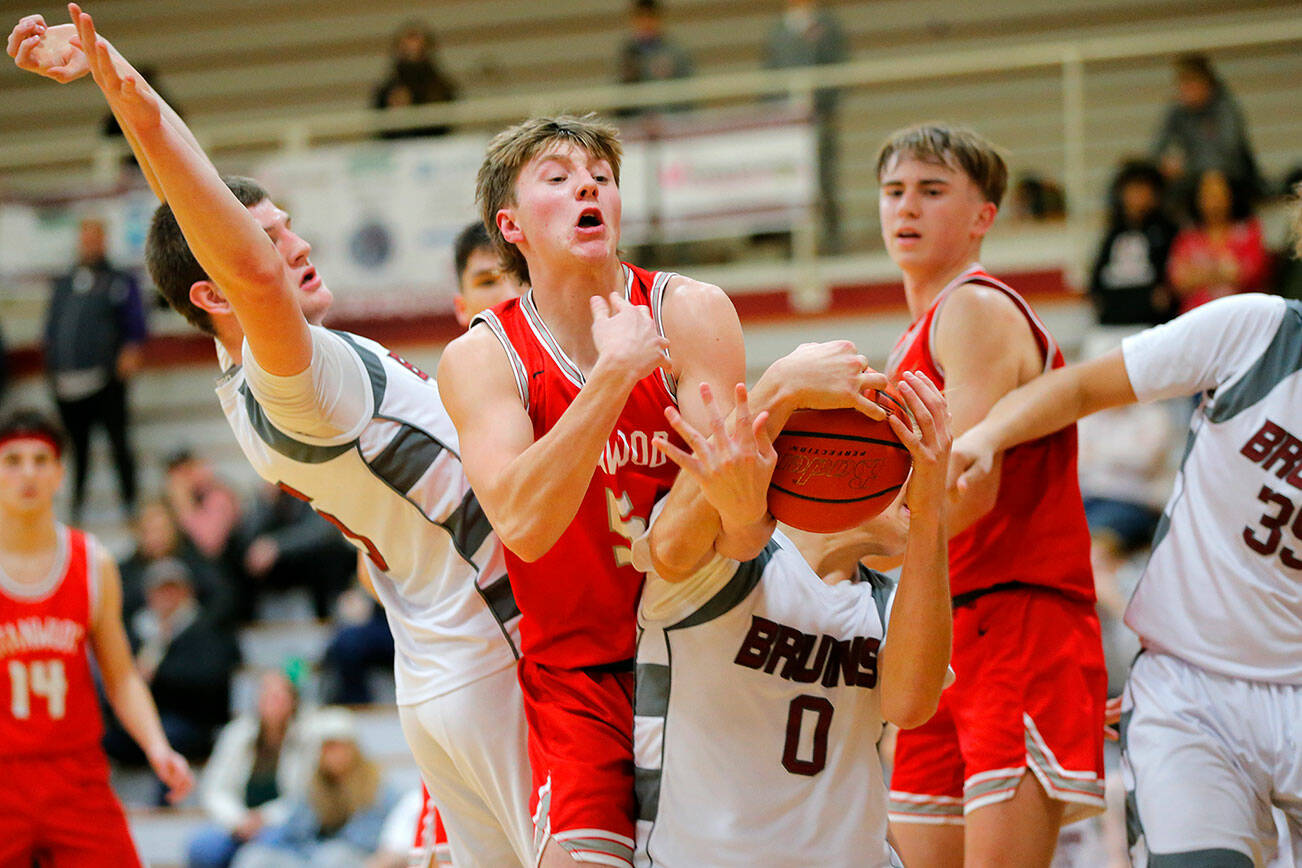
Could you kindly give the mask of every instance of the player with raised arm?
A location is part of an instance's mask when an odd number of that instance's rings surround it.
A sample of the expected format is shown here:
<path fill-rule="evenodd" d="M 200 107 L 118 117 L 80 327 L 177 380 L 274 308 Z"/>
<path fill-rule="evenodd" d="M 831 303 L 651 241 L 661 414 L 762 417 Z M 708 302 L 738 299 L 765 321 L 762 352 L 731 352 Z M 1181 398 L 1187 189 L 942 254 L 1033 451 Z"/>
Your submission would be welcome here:
<path fill-rule="evenodd" d="M 925 378 L 906 372 L 899 390 L 918 422 L 916 431 L 898 416 L 890 424 L 914 458 L 906 499 L 912 518 L 901 576 L 889 619 L 866 576 L 829 585 L 819 578 L 784 534 L 776 532 L 758 558 L 740 563 L 704 546 L 694 572 L 671 580 L 650 569 L 640 605 L 635 729 L 639 812 L 637 864 L 643 866 L 888 865 L 886 791 L 876 745 L 885 719 L 907 728 L 923 722 L 935 711 L 948 669 L 951 621 L 947 575 L 945 478 L 950 443 L 945 399 Z M 739 386 L 736 431 L 729 435 L 716 415 L 710 441 L 675 415 L 674 426 L 693 449 L 690 456 L 667 443 L 662 447 L 684 471 L 633 551 L 638 564 L 653 567 L 657 547 L 687 533 L 696 517 L 681 508 L 681 488 L 696 485 L 730 523 L 772 525 L 765 498 L 776 458 L 760 417 L 752 424 Z"/>
<path fill-rule="evenodd" d="M 591 118 L 535 118 L 501 133 L 491 142 L 479 174 L 477 196 L 483 218 L 507 268 L 533 287 L 525 296 L 481 315 L 468 333 L 448 346 L 438 373 L 445 400 L 462 439 L 467 474 L 507 550 L 511 580 L 521 607 L 522 659 L 518 676 L 525 696 L 535 790 L 537 843 L 542 865 L 631 864 L 633 848 L 632 700 L 636 605 L 643 578 L 630 562 L 631 541 L 642 534 L 653 502 L 669 488 L 677 469 L 651 444 L 657 434 L 668 435 L 662 409 L 679 403 L 688 419 L 703 423 L 698 384 L 729 388 L 744 376 L 744 350 L 736 314 L 721 289 L 673 274 L 649 272 L 620 262 L 620 147 L 616 130 Z M 829 352 L 829 373 L 810 392 L 842 390 L 878 412 L 860 393 L 877 380 L 848 343 Z M 709 532 L 744 557 L 754 556 L 767 538 L 733 537 L 715 518 Z M 756 402 L 781 417 L 788 394 L 764 393 Z"/>
<path fill-rule="evenodd" d="M 7 784 L 0 788 L 0 865 L 111 868 L 140 864 L 124 815 L 110 787 L 108 763 L 100 743 L 104 731 L 89 657 L 93 655 L 112 709 L 141 748 L 174 803 L 186 797 L 194 782 L 187 762 L 169 746 L 148 688 L 135 667 L 122 620 L 120 578 L 112 555 L 92 535 L 60 524 L 54 516 L 54 499 L 63 478 L 63 435 L 59 428 L 39 413 L 19 410 L 0 418 L 0 772 Z"/>
<path fill-rule="evenodd" d="M 216 387 L 222 407 L 244 453 L 261 476 L 310 503 L 366 555 L 366 570 L 395 635 L 397 698 L 405 735 L 447 827 L 455 858 L 463 865 L 501 866 L 528 862 L 532 848 L 523 709 L 514 676 L 517 614 L 499 545 L 461 470 L 457 437 L 431 378 L 376 342 L 320 327 L 332 297 L 309 258 L 310 248 L 262 189 L 247 179 L 222 180 L 180 120 L 111 46 L 96 37 L 90 17 L 71 6 L 83 54 L 77 56 L 69 32 L 29 17 L 10 36 L 10 51 L 21 66 L 43 73 L 40 55 L 64 61 L 60 76 L 88 64 L 163 204 L 154 217 L 147 244 L 147 262 L 157 287 L 190 322 L 215 338 L 223 374 Z M 505 286 L 491 301 L 499 301 L 517 290 Z"/>
<path fill-rule="evenodd" d="M 1201 393 L 1174 490 L 1161 518 L 1147 565 L 1126 610 L 1125 621 L 1139 636 L 1144 649 L 1133 665 L 1123 696 L 1121 723 L 1124 774 L 1131 845 L 1142 835 L 1151 865 L 1211 865 L 1235 868 L 1266 864 L 1277 849 L 1271 804 L 1287 815 L 1295 864 L 1302 856 L 1302 754 L 1297 745 L 1302 700 L 1302 303 L 1271 296 L 1246 294 L 1209 303 L 1168 323 L 1125 339 L 1121 347 L 1098 358 L 1060 369 L 1005 396 L 983 421 L 956 441 L 951 472 L 960 490 L 981 482 L 1004 449 L 1050 434 L 1088 414 L 1119 405 Z"/>
<path fill-rule="evenodd" d="M 951 501 L 949 568 L 954 611 L 954 686 L 945 692 L 936 715 L 925 725 L 901 732 L 896 747 L 890 810 L 895 838 L 906 863 L 930 866 L 1049 865 L 1061 823 L 1103 810 L 1103 732 L 1106 679 L 1089 557 L 1089 538 L 1077 481 L 1075 427 L 1008 452 L 994 474 Z M 985 273 L 978 262 L 983 238 L 994 221 L 1007 179 L 1005 164 L 993 146 L 969 130 L 925 124 L 893 133 L 879 153 L 880 215 L 886 249 L 902 272 L 912 324 L 892 351 L 887 373 L 894 379 L 906 371 L 922 372 L 945 391 L 956 434 L 974 426 L 1003 394 L 1064 364 L 1052 335 L 1016 291 Z"/>

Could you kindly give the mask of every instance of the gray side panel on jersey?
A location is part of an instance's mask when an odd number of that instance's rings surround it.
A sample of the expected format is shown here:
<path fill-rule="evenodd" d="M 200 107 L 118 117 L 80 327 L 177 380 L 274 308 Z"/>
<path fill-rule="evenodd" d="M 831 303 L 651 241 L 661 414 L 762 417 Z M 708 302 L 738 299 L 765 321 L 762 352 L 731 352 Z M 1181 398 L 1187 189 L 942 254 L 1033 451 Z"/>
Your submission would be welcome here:
<path fill-rule="evenodd" d="M 479 593 L 500 625 L 504 625 L 521 615 L 507 573 L 487 585 L 480 588 Z"/>
<path fill-rule="evenodd" d="M 493 530 L 481 506 L 478 502 L 472 490 L 468 490 L 460 505 L 443 523 L 452 536 L 454 545 L 459 553 L 470 561 Z"/>
<path fill-rule="evenodd" d="M 446 447 L 439 441 L 427 433 L 404 423 L 399 422 L 399 432 L 369 464 L 373 471 L 397 491 L 407 495 Z"/>
<path fill-rule="evenodd" d="M 1211 422 L 1224 422 L 1256 404 L 1268 395 L 1278 383 L 1302 368 L 1302 302 L 1288 301 L 1283 318 L 1274 338 L 1253 366 L 1231 387 L 1218 394 L 1209 416 Z"/>
<path fill-rule="evenodd" d="M 1222 848 L 1217 848 L 1177 853 L 1149 854 L 1147 861 L 1148 868 L 1251 868 L 1254 864 L 1252 857 L 1238 851 Z"/>
<path fill-rule="evenodd" d="M 872 589 L 871 593 L 878 612 L 880 622 L 884 630 L 886 623 L 886 615 L 891 597 L 896 585 L 896 581 L 885 574 L 860 564 L 852 581 L 857 583 L 862 582 L 869 584 Z"/>
<path fill-rule="evenodd" d="M 637 664 L 634 699 L 634 717 L 655 717 L 663 719 L 667 717 L 671 680 L 671 667 L 663 664 Z M 661 758 L 661 765 L 656 768 L 635 767 L 634 783 L 638 820 L 653 822 L 657 819 L 663 762 Z M 663 753 L 663 740 L 659 747 Z"/>
<path fill-rule="evenodd" d="M 350 333 L 339 331 L 332 331 L 332 333 L 344 340 L 356 352 L 363 363 L 371 383 L 374 412 L 378 414 L 384 398 L 387 386 L 387 376 L 380 358 L 371 351 L 362 347 Z"/>
<path fill-rule="evenodd" d="M 780 547 L 774 539 L 770 539 L 758 557 L 740 564 L 733 576 L 714 596 L 695 612 L 676 623 L 665 628 L 666 632 L 672 630 L 689 628 L 706 623 L 725 614 L 746 599 L 759 583 L 767 565 Z"/>
<path fill-rule="evenodd" d="M 1168 505 L 1161 515 L 1154 531 L 1153 539 L 1149 547 L 1151 552 L 1157 549 L 1169 531 L 1171 522 L 1169 513 L 1174 510 L 1175 503 Z M 1191 425 L 1179 466 L 1178 473 L 1182 474 L 1186 463 L 1194 447 L 1200 427 L 1195 416 L 1195 421 Z"/>

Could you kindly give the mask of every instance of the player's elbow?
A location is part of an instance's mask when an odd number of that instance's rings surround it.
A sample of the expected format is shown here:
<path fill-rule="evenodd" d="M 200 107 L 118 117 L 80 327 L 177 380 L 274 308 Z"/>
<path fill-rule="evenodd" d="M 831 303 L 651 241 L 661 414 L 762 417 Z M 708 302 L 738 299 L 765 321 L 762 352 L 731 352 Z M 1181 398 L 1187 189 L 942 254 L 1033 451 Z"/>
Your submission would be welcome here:
<path fill-rule="evenodd" d="M 560 536 L 550 532 L 548 528 L 535 522 L 515 521 L 508 521 L 501 522 L 501 527 L 496 527 L 499 538 L 505 547 L 524 562 L 532 563 L 537 561 L 547 554 Z"/>
<path fill-rule="evenodd" d="M 938 708 L 941 689 L 930 690 L 917 685 L 901 686 L 900 689 L 884 691 L 881 700 L 882 716 L 888 721 L 903 729 L 911 729 L 920 726 L 930 720 Z"/>

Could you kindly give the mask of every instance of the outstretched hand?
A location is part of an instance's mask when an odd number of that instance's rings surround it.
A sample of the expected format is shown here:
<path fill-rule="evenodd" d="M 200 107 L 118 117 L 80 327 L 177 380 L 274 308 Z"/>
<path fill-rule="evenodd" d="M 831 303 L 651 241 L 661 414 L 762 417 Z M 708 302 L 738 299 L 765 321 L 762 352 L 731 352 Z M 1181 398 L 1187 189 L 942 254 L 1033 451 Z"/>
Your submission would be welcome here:
<path fill-rule="evenodd" d="M 66 24 L 49 27 L 41 15 L 35 14 L 23 17 L 10 33 L 7 43 L 7 53 L 12 57 L 19 68 L 51 79 L 60 83 L 67 83 L 83 77 L 90 71 L 88 63 L 79 41 L 75 25 Z"/>
<path fill-rule="evenodd" d="M 996 449 L 984 436 L 985 423 L 980 423 L 957 438 L 953 445 L 948 476 L 948 487 L 961 493 L 987 476 L 993 471 Z"/>
<path fill-rule="evenodd" d="M 161 110 L 158 97 L 136 71 L 127 66 L 125 71 L 120 74 L 113 61 L 113 53 L 108 44 L 99 38 L 91 16 L 74 3 L 68 3 L 68 9 L 91 74 L 120 121 L 137 129 L 143 129 L 161 123 Z"/>
<path fill-rule="evenodd" d="M 767 519 L 767 493 L 777 457 L 765 427 L 768 417 L 767 410 L 751 418 L 746 387 L 739 383 L 736 388 L 735 425 L 731 435 L 707 383 L 700 386 L 702 402 L 710 420 L 711 435 L 707 438 L 698 431 L 672 406 L 665 408 L 665 417 L 693 451 L 689 454 L 658 435 L 655 445 L 683 471 L 695 478 L 707 500 L 718 512 L 724 528 L 744 529 Z"/>

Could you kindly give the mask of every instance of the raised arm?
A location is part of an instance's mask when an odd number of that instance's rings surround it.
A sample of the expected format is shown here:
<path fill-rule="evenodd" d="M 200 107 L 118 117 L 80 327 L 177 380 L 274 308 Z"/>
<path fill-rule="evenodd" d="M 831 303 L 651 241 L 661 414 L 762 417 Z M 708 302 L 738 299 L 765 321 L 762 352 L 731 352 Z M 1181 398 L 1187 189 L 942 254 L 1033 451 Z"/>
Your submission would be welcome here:
<path fill-rule="evenodd" d="M 935 713 L 948 669 L 952 640 L 952 615 L 948 574 L 948 546 L 946 478 L 951 442 L 946 399 L 927 378 L 910 372 L 903 375 L 899 390 L 916 421 L 916 431 L 896 415 L 888 422 L 913 457 L 913 468 L 904 497 L 910 516 L 904 559 L 892 609 L 888 635 L 880 656 L 882 715 L 904 729 L 923 724 Z"/>
<path fill-rule="evenodd" d="M 194 785 L 193 776 L 185 759 L 172 749 L 164 733 L 150 691 L 135 667 L 122 620 L 122 589 L 117 567 L 108 551 L 101 548 L 97 551 L 98 599 L 89 636 L 96 662 L 100 670 L 109 702 L 118 719 L 143 751 L 155 773 L 168 788 L 168 800 L 174 803 L 184 800 Z"/>
<path fill-rule="evenodd" d="M 232 194 L 211 163 L 167 117 L 162 101 L 134 70 L 119 68 L 109 47 L 98 40 L 91 17 L 70 5 L 77 31 L 93 77 L 138 152 L 154 173 L 164 198 L 171 207 L 194 256 L 236 313 L 251 348 L 266 372 L 283 377 L 305 371 L 311 359 L 312 345 L 307 322 L 299 307 L 288 261 L 260 224 Z"/>
<path fill-rule="evenodd" d="M 954 445 L 950 471 L 951 484 L 960 492 L 984 484 L 995 468 L 998 455 L 1012 446 L 1050 434 L 1086 416 L 1107 408 L 1136 402 L 1136 396 L 1127 372 L 1121 348 L 1118 348 L 1098 358 L 1064 367 L 1037 378 L 1004 396 L 991 410 L 983 421 L 960 436 Z"/>
<path fill-rule="evenodd" d="M 635 307 L 616 294 L 608 299 L 593 298 L 594 334 L 599 359 L 574 401 L 551 430 L 535 442 L 532 423 L 523 405 L 504 350 L 490 330 L 479 326 L 449 344 L 440 361 L 437 383 L 446 408 L 458 432 L 466 474 L 497 535 L 510 550 L 527 562 L 539 559 L 552 547 L 576 516 L 601 455 L 636 382 L 668 363 L 663 353 L 666 344 L 644 309 Z"/>

